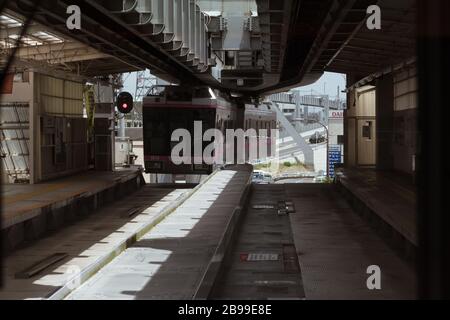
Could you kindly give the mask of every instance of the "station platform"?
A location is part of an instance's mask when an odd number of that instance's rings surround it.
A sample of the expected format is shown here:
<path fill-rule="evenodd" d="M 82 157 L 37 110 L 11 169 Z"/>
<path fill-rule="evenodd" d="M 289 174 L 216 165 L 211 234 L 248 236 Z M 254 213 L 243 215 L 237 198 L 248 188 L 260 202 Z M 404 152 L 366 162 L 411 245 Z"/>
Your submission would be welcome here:
<path fill-rule="evenodd" d="M 414 268 L 410 263 L 403 259 L 389 246 L 385 243 L 384 239 L 375 233 L 366 221 L 355 212 L 333 184 L 285 184 L 286 196 L 294 202 L 295 212 L 290 213 L 290 217 L 293 236 L 300 266 L 305 298 L 309 300 L 360 299 L 416 299 L 416 280 Z M 369 276 L 366 269 L 373 264 L 380 267 L 381 290 L 369 290 L 367 286 L 367 280 Z"/>
<path fill-rule="evenodd" d="M 214 173 L 206 180 L 200 184 L 191 196 L 151 230 L 66 298 L 71 300 L 124 299 L 142 300 L 153 299 L 164 299 L 177 300 L 199 298 L 199 291 L 208 290 L 204 284 L 211 273 L 212 266 L 218 259 L 217 252 L 223 243 L 223 239 L 236 212 L 246 198 L 246 191 L 250 185 L 252 166 L 243 165 L 228 168 Z"/>
<path fill-rule="evenodd" d="M 367 220 L 383 237 L 388 243 L 406 258 L 414 261 L 416 249 L 418 244 L 416 199 L 417 195 L 416 189 L 411 179 L 398 173 L 393 172 L 379 171 L 372 169 L 339 169 L 340 173 L 336 179 L 342 193 L 352 205 L 353 209 Z"/>
<path fill-rule="evenodd" d="M 10 252 L 27 242 L 36 240 L 50 231 L 55 230 L 88 214 L 100 206 L 111 201 L 122 197 L 138 189 L 144 182 L 140 167 L 121 169 L 114 172 L 96 172 L 92 171 L 39 184 L 8 184 L 2 185 L 1 192 L 3 208 L 1 218 L 3 252 Z"/>
<path fill-rule="evenodd" d="M 0 290 L 0 299 L 61 299 L 117 256 L 126 248 L 134 243 L 138 237 L 153 227 L 172 207 L 185 198 L 191 189 L 179 189 L 174 187 L 145 185 L 131 195 L 110 203 L 96 210 L 95 214 L 57 231 L 27 247 L 16 250 L 5 258 L 2 266 L 3 286 Z"/>
<path fill-rule="evenodd" d="M 198 291 L 221 243 L 229 221 L 245 197 L 245 192 L 250 184 L 251 166 L 243 166 L 239 168 L 219 171 L 192 189 L 178 184 L 160 186 L 148 184 L 132 194 L 98 209 L 96 213 L 25 248 L 17 250 L 6 258 L 2 267 L 5 283 L 0 293 L 0 299 L 191 299 Z"/>
<path fill-rule="evenodd" d="M 251 185 L 251 166 L 238 166 L 215 172 L 193 189 L 167 185 L 145 185 L 139 191 L 105 206 L 93 215 L 9 255 L 3 266 L 5 285 L 0 292 L 0 299 L 67 299 L 72 300 L 129 299 L 137 300 L 158 299 L 363 299 L 414 299 L 416 294 L 415 271 L 413 265 L 398 255 L 351 206 L 335 184 L 283 184 Z M 370 290 L 367 286 L 367 268 L 374 265 L 379 266 L 381 273 L 381 290 Z M 279 211 L 280 203 L 290 203 L 288 214 Z"/>

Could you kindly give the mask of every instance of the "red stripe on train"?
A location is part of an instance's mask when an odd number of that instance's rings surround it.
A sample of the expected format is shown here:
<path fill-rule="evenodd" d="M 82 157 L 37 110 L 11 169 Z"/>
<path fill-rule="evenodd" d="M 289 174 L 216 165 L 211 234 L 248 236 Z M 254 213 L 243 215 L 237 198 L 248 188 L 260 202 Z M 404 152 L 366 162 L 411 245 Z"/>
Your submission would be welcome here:
<path fill-rule="evenodd" d="M 209 105 L 189 104 L 168 104 L 162 103 L 160 104 L 156 103 L 153 103 L 149 104 L 144 104 L 143 107 L 146 108 L 151 108 L 149 107 L 156 108 L 178 108 L 187 109 L 185 108 L 197 109 L 201 108 L 206 109 L 215 109 L 219 106 L 211 104 Z"/>
<path fill-rule="evenodd" d="M 144 161 L 166 161 L 164 162 L 172 161 L 171 158 L 171 156 L 155 155 L 144 155 Z M 201 157 L 191 157 L 192 163 L 196 162 L 195 161 L 195 159 L 202 160 L 204 159 Z"/>

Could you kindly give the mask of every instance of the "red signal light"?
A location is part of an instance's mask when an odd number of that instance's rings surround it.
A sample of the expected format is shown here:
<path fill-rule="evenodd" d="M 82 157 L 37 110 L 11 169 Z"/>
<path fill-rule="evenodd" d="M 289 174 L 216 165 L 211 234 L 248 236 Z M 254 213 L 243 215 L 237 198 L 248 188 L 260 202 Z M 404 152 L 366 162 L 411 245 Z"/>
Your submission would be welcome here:
<path fill-rule="evenodd" d="M 131 94 L 127 92 L 123 92 L 119 94 L 117 98 L 117 107 L 119 112 L 125 114 L 126 114 L 132 111 L 133 107 L 133 98 Z"/>

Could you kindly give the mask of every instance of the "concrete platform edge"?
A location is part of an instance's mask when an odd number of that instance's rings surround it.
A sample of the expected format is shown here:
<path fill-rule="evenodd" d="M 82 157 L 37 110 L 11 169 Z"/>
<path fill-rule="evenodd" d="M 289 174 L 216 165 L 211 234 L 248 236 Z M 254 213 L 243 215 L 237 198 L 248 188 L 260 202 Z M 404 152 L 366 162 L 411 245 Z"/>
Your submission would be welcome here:
<path fill-rule="evenodd" d="M 417 245 L 414 240 L 404 234 L 378 214 L 371 204 L 366 202 L 364 198 L 356 192 L 351 189 L 346 182 L 339 179 L 337 179 L 337 186 L 339 191 L 356 212 L 359 215 L 383 238 L 385 242 L 399 254 L 403 258 L 408 262 L 412 262 L 416 261 L 416 257 Z"/>
<path fill-rule="evenodd" d="M 195 188 L 179 197 L 179 198 L 170 205 L 164 208 L 156 215 L 154 219 L 119 244 L 113 249 L 98 259 L 79 273 L 66 282 L 66 284 L 51 294 L 47 299 L 50 300 L 62 300 L 72 292 L 86 282 L 90 278 L 125 250 L 137 241 L 165 218 L 173 212 L 202 186 L 212 178 L 217 172 L 216 171 L 198 185 Z"/>
<path fill-rule="evenodd" d="M 59 200 L 29 211 L 18 219 L 13 219 L 8 222 L 2 221 L 2 228 L 0 232 L 2 239 L 2 249 L 6 255 L 20 248 L 27 241 L 33 241 L 41 239 L 48 232 L 62 229 L 69 224 L 83 218 L 88 215 L 87 210 L 100 208 L 115 199 L 110 195 L 120 193 L 123 197 L 142 187 L 145 183 L 141 171 L 137 171 L 132 174 L 122 177 L 107 185 L 86 191 L 81 192 L 75 195 Z M 125 190 L 125 192 L 120 192 L 117 190 Z M 100 203 L 99 198 L 102 199 Z"/>
<path fill-rule="evenodd" d="M 216 284 L 216 280 L 220 278 L 220 275 L 223 270 L 223 265 L 224 259 L 233 241 L 237 229 L 236 227 L 241 219 L 242 213 L 245 209 L 246 201 L 251 190 L 252 182 L 252 175 L 250 175 L 244 191 L 241 196 L 238 206 L 233 211 L 226 228 L 222 235 L 221 239 L 212 258 L 207 267 L 194 294 L 193 299 L 196 300 L 207 300 L 213 291 Z"/>

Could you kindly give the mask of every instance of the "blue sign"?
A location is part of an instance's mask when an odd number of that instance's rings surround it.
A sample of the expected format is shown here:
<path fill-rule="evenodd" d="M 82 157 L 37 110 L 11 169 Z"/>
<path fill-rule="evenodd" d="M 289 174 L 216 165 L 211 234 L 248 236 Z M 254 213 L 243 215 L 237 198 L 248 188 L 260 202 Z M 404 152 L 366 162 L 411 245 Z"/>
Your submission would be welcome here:
<path fill-rule="evenodd" d="M 335 174 L 334 165 L 337 163 L 341 163 L 341 151 L 340 146 L 330 146 L 329 149 L 329 155 L 328 153 L 329 160 L 328 158 L 329 165 L 329 169 L 328 167 L 329 172 L 329 176 L 330 178 L 334 178 Z"/>

